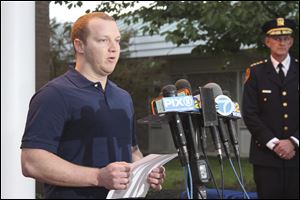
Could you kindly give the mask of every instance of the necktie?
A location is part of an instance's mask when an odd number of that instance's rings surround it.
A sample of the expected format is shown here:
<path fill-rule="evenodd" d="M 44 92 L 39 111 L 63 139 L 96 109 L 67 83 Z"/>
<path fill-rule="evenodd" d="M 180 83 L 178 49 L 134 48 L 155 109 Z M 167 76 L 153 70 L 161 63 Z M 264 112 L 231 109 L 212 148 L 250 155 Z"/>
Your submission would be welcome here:
<path fill-rule="evenodd" d="M 282 69 L 283 67 L 282 63 L 279 63 L 277 67 L 279 68 L 279 77 L 281 81 L 282 82 L 283 82 L 285 77 L 284 73 Z"/>

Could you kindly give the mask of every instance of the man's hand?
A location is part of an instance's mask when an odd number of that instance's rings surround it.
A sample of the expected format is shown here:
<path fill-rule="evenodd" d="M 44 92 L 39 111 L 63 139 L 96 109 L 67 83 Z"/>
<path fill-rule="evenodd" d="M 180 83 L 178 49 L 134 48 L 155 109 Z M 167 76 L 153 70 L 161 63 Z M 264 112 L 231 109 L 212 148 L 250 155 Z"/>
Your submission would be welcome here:
<path fill-rule="evenodd" d="M 161 185 L 164 181 L 165 175 L 166 177 L 165 170 L 165 169 L 162 165 L 161 167 L 155 168 L 151 171 L 148 177 L 148 182 L 150 185 L 150 187 L 154 189 L 159 191 L 160 190 L 162 189 L 162 185 Z"/>
<path fill-rule="evenodd" d="M 115 162 L 110 164 L 103 168 L 101 168 L 98 177 L 99 186 L 102 186 L 109 190 L 113 189 L 118 190 L 122 190 L 127 189 L 129 183 L 130 177 L 130 173 L 131 169 L 129 163 L 123 162 Z"/>
<path fill-rule="evenodd" d="M 290 140 L 286 139 L 284 140 L 280 140 L 276 142 L 276 145 L 274 149 L 273 150 L 280 158 L 288 160 L 294 157 L 295 155 L 294 145 L 292 144 Z"/>
<path fill-rule="evenodd" d="M 285 159 L 289 160 L 293 158 L 295 156 L 296 152 L 297 151 L 292 150 L 294 151 L 292 151 L 283 157 Z"/>

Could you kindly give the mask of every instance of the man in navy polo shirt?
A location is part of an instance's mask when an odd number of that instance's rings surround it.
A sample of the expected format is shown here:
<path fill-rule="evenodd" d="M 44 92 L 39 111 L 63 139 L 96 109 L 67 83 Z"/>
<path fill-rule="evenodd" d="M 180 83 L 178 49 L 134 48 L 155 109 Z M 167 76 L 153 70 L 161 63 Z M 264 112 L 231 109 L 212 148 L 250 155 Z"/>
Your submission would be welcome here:
<path fill-rule="evenodd" d="M 119 58 L 120 50 L 119 44 L 121 36 L 115 21 L 112 17 L 100 12 L 96 12 L 81 16 L 75 23 L 72 29 L 71 38 L 74 46 L 76 57 L 76 66 L 61 76 L 51 81 L 39 90 L 31 99 L 26 126 L 22 142 L 22 171 L 25 176 L 34 178 L 45 183 L 45 198 L 105 198 L 109 189 L 119 190 L 126 189 L 130 180 L 130 163 L 143 157 L 136 143 L 135 132 L 134 111 L 131 96 L 108 79 L 108 75 L 112 73 Z M 149 174 L 148 181 L 152 188 L 160 190 L 165 176 L 164 168 L 160 167 L 155 169 Z"/>

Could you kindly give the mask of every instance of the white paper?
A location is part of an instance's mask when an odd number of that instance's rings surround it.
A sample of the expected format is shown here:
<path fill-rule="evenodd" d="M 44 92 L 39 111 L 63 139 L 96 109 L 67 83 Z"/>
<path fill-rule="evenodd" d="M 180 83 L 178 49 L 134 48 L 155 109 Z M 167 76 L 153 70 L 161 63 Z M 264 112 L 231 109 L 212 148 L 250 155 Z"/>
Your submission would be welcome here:
<path fill-rule="evenodd" d="M 131 174 L 131 179 L 129 184 L 126 190 L 110 190 L 106 198 L 109 199 L 128 198 L 132 198 L 145 197 L 149 189 L 149 184 L 147 183 L 147 179 L 150 172 L 155 168 L 163 165 L 171 160 L 176 157 L 177 157 L 177 154 L 151 154 L 131 164 L 132 169 Z"/>

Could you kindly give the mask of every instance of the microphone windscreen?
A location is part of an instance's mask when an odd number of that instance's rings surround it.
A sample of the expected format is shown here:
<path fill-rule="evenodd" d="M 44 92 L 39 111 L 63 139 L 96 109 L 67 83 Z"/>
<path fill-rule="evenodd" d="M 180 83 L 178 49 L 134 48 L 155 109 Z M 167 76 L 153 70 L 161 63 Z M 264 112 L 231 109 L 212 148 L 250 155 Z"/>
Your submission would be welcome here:
<path fill-rule="evenodd" d="M 230 92 L 227 90 L 223 90 L 222 93 L 223 91 L 223 95 L 228 96 L 230 99 L 231 97 Z"/>
<path fill-rule="evenodd" d="M 212 83 L 208 83 L 203 87 L 206 88 L 212 88 L 214 97 L 215 98 L 218 96 L 223 94 L 221 87 L 216 83 L 210 82 Z"/>
<path fill-rule="evenodd" d="M 168 85 L 164 86 L 161 90 L 161 91 L 164 97 L 174 96 L 177 92 L 177 89 L 175 85 Z"/>
<path fill-rule="evenodd" d="M 180 79 L 176 81 L 175 85 L 177 89 L 177 90 L 184 89 L 188 89 L 191 93 L 191 86 L 189 82 L 190 81 L 188 81 L 185 79 Z"/>

